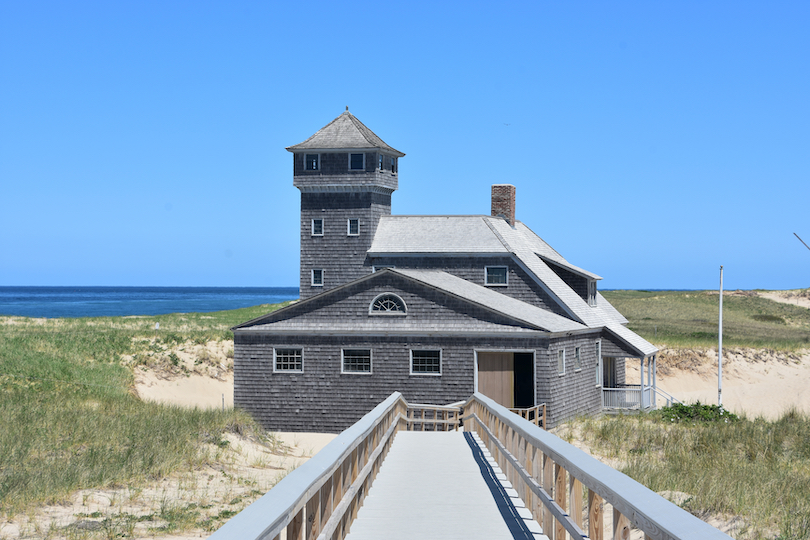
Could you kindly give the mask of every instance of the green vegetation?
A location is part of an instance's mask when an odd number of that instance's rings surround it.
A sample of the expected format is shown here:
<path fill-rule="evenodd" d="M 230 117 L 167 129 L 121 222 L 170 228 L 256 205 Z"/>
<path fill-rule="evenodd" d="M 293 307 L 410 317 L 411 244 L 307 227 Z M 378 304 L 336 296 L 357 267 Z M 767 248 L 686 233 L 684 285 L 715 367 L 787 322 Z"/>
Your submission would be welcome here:
<path fill-rule="evenodd" d="M 749 529 L 738 537 L 755 538 L 810 539 L 810 418 L 791 410 L 776 421 L 740 419 L 726 422 L 718 417 L 719 421 L 673 422 L 672 410 L 647 414 L 579 420 L 576 424 L 586 442 L 596 454 L 619 460 L 624 464 L 622 471 L 654 491 L 679 491 L 690 496 L 681 506 L 698 515 L 709 513 L 742 516 Z M 699 416 L 705 405 L 693 409 Z"/>
<path fill-rule="evenodd" d="M 628 327 L 649 341 L 674 347 L 712 347 L 717 345 L 718 333 L 719 298 L 717 292 L 705 291 L 604 291 L 602 295 L 630 321 Z M 810 309 L 790 304 L 780 303 L 748 293 L 735 293 L 724 296 L 723 331 L 724 345 L 733 346 L 793 350 L 810 347 Z"/>
<path fill-rule="evenodd" d="M 663 407 L 655 412 L 663 421 L 676 422 L 701 422 L 705 423 L 714 422 L 735 422 L 740 420 L 735 414 L 728 411 L 717 405 L 701 404 L 699 401 L 692 404 L 686 404 L 676 403 L 669 407 Z"/>
<path fill-rule="evenodd" d="M 194 410 L 143 402 L 132 394 L 132 368 L 123 364 L 127 355 L 137 362 L 140 354 L 167 352 L 169 344 L 233 339 L 229 327 L 279 308 L 284 304 L 212 313 L 175 314 L 152 317 L 126 317 L 63 319 L 34 319 L 0 316 L 0 492 L 0 516 L 26 511 L 39 503 L 57 503 L 78 489 L 137 485 L 184 468 L 193 468 L 216 458 L 204 448 L 221 448 L 227 444 L 222 435 L 231 432 L 262 437 L 262 430 L 243 411 Z M 155 322 L 160 322 L 160 331 L 155 331 Z"/>

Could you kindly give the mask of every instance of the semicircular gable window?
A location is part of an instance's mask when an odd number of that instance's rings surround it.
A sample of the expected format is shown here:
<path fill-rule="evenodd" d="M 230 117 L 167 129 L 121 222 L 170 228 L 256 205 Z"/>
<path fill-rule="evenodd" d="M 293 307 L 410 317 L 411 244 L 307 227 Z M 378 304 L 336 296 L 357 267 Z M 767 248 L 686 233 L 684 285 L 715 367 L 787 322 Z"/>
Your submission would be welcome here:
<path fill-rule="evenodd" d="M 375 315 L 406 315 L 407 311 L 406 305 L 402 298 L 395 294 L 391 293 L 384 293 L 377 296 L 372 302 L 369 309 L 369 313 Z"/>

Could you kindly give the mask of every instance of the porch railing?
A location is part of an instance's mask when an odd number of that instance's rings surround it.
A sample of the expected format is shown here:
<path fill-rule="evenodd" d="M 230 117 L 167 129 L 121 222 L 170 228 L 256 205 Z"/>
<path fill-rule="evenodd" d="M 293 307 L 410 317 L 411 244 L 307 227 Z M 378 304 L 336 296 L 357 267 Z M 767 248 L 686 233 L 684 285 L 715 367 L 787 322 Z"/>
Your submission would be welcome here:
<path fill-rule="evenodd" d="M 466 429 L 477 432 L 538 523 L 549 538 L 564 539 L 567 533 L 573 538 L 603 539 L 605 502 L 613 506 L 611 539 L 628 539 L 633 528 L 641 530 L 647 539 L 673 540 L 726 540 L 730 537 L 678 507 L 644 486 L 546 431 L 520 418 L 482 394 L 475 393 L 465 405 L 462 419 Z"/>
<path fill-rule="evenodd" d="M 652 387 L 646 385 L 643 389 L 638 385 L 626 385 L 616 388 L 602 388 L 602 404 L 604 409 L 642 410 L 651 408 L 653 403 L 653 396 Z"/>
<path fill-rule="evenodd" d="M 545 403 L 526 408 L 509 408 L 510 411 L 517 414 L 523 418 L 544 429 L 547 429 L 547 408 Z"/>

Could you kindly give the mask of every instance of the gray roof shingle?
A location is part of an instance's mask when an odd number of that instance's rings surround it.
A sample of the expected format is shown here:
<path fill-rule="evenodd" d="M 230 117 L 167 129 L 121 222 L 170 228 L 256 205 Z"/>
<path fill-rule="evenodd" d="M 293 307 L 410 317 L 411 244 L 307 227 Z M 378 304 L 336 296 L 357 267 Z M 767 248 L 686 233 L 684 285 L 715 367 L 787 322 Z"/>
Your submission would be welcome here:
<path fill-rule="evenodd" d="M 347 107 L 347 110 L 302 143 L 290 146 L 285 149 L 291 152 L 324 150 L 323 151 L 342 149 L 347 150 L 353 149 L 362 150 L 372 150 L 381 149 L 398 157 L 406 155 L 388 145 L 358 119 L 349 112 Z"/>

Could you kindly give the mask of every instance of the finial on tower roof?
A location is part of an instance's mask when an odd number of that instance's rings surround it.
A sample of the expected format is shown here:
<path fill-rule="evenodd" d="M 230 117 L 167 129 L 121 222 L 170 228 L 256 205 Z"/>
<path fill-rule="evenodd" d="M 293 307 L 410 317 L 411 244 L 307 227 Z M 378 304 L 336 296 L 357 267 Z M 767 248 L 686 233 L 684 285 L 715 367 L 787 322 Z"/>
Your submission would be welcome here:
<path fill-rule="evenodd" d="M 349 110 L 349 108 L 347 105 L 346 107 L 346 112 L 350 111 Z"/>

